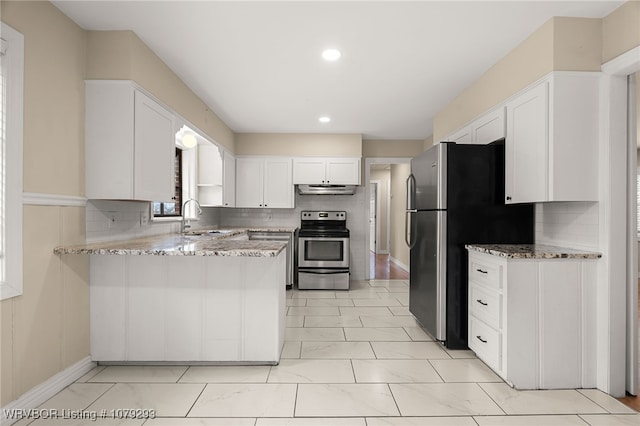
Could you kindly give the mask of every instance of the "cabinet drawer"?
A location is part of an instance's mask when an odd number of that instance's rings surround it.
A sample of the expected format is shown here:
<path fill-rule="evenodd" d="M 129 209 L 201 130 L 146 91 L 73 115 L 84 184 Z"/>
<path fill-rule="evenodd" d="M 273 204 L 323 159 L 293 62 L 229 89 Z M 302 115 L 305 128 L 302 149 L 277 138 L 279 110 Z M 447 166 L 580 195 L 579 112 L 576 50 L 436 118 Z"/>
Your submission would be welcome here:
<path fill-rule="evenodd" d="M 502 320 L 501 316 L 502 308 L 502 295 L 496 291 L 484 288 L 474 283 L 471 283 L 469 289 L 469 309 L 471 314 L 481 319 L 491 326 L 498 329 L 502 328 Z"/>
<path fill-rule="evenodd" d="M 488 262 L 483 259 L 479 259 L 473 256 L 469 258 L 469 281 L 474 281 L 483 283 L 487 285 L 498 289 L 502 289 L 502 266 L 499 264 Z"/>
<path fill-rule="evenodd" d="M 470 349 L 491 368 L 500 373 L 501 367 L 502 334 L 490 327 L 474 316 L 469 316 L 469 329 L 468 344 Z"/>

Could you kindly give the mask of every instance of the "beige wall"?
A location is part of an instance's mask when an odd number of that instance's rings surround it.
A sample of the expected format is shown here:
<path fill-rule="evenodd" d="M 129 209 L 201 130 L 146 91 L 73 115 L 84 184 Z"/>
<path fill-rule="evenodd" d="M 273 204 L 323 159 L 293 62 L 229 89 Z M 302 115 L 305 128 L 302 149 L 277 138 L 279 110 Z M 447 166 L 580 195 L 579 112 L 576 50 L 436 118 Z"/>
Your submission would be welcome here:
<path fill-rule="evenodd" d="M 88 31 L 87 36 L 87 44 L 88 50 L 86 79 L 124 79 L 133 80 L 187 120 L 197 127 L 210 138 L 234 152 L 234 135 L 231 129 L 214 114 L 201 99 L 196 96 L 162 60 L 141 41 L 137 35 L 131 31 Z"/>
<path fill-rule="evenodd" d="M 391 164 L 391 175 L 390 186 L 391 196 L 390 219 L 391 223 L 390 228 L 390 256 L 399 261 L 405 265 L 409 266 L 409 249 L 405 242 L 405 231 L 404 214 L 406 206 L 406 179 L 410 173 L 410 164 Z"/>
<path fill-rule="evenodd" d="M 434 145 L 434 138 L 433 134 L 431 135 L 423 141 L 423 151 L 428 149 L 429 148 Z"/>
<path fill-rule="evenodd" d="M 503 101 L 537 79 L 554 70 L 599 71 L 601 62 L 602 30 L 602 19 L 556 17 L 551 19 L 492 67 L 482 76 L 453 100 L 435 116 L 433 140 L 438 141 L 484 112 Z"/>
<path fill-rule="evenodd" d="M 268 134 L 244 133 L 235 135 L 236 155 L 265 155 L 288 156 L 316 156 L 339 157 L 362 157 L 362 139 L 360 134 Z"/>
<path fill-rule="evenodd" d="M 419 154 L 423 151 L 424 141 L 418 140 L 362 140 L 362 156 L 366 158 L 395 158 L 407 157 L 412 158 Z"/>
<path fill-rule="evenodd" d="M 388 241 L 388 228 L 387 224 L 389 219 L 387 213 L 389 196 L 390 174 L 390 169 L 387 170 L 371 170 L 370 175 L 370 181 L 379 181 L 378 190 L 379 216 L 376 218 L 378 223 L 379 234 L 377 238 L 378 252 L 389 252 Z"/>
<path fill-rule="evenodd" d="M 603 64 L 635 47 L 640 46 L 640 1 L 635 0 L 626 2 L 603 19 L 602 60 Z"/>
<path fill-rule="evenodd" d="M 89 355 L 88 273 L 86 257 L 62 259 L 52 253 L 53 247 L 63 244 L 76 244 L 85 242 L 84 207 L 25 206 L 23 210 L 24 278 L 23 295 L 0 302 L 1 336 L 0 345 L 0 406 L 4 406 L 38 384 Z M 3 1 L 0 6 L 0 18 L 25 36 L 24 127 L 24 191 L 31 192 L 82 196 L 84 191 L 84 84 L 86 33 L 48 2 L 19 2 Z"/>

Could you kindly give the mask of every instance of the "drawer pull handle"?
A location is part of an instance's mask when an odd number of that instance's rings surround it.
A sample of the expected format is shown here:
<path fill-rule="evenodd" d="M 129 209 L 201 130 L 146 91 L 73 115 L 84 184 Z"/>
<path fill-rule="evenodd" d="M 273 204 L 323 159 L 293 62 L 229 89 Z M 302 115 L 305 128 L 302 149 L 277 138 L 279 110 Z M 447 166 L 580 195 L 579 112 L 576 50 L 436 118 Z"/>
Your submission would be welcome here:
<path fill-rule="evenodd" d="M 486 306 L 489 304 L 485 302 L 484 303 L 481 299 L 477 299 L 476 302 L 484 306 Z"/>
<path fill-rule="evenodd" d="M 488 272 L 481 269 L 476 269 L 477 272 L 484 274 L 488 274 Z"/>
<path fill-rule="evenodd" d="M 483 343 L 487 343 L 487 340 L 485 340 L 479 335 L 475 337 Z"/>

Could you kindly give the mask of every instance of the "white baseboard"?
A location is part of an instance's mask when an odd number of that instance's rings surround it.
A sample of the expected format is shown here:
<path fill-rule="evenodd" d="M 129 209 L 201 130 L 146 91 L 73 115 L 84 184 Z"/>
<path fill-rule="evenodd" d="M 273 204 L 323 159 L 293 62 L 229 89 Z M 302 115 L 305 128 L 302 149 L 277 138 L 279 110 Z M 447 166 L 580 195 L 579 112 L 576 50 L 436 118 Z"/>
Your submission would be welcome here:
<path fill-rule="evenodd" d="M 389 256 L 389 260 L 398 266 L 402 269 L 407 272 L 409 272 L 409 266 L 401 262 L 397 259 L 391 256 Z"/>
<path fill-rule="evenodd" d="M 44 382 L 36 386 L 15 400 L 3 407 L 0 416 L 0 425 L 10 425 L 21 419 L 7 419 L 6 414 L 12 410 L 24 410 L 35 409 L 46 401 L 90 371 L 96 366 L 96 362 L 91 361 L 91 357 L 86 357 L 75 364 L 53 376 Z"/>

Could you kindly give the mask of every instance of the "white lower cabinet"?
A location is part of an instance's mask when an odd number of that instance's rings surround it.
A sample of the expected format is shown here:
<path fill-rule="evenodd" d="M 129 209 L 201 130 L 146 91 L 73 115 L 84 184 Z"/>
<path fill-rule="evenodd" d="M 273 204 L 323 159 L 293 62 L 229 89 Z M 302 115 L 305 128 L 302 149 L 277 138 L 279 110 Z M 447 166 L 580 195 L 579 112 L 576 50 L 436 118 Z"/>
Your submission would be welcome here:
<path fill-rule="evenodd" d="M 592 317 L 595 310 L 596 271 L 597 261 L 590 259 L 511 259 L 470 251 L 469 256 L 468 343 L 471 350 L 508 383 L 518 389 L 592 388 L 596 386 L 595 343 L 595 323 Z"/>
<path fill-rule="evenodd" d="M 250 362 L 278 364 L 284 340 L 286 305 L 285 301 L 286 255 L 284 250 L 276 257 L 101 255 L 91 255 L 90 267 L 91 357 L 93 361 L 130 362 Z"/>

